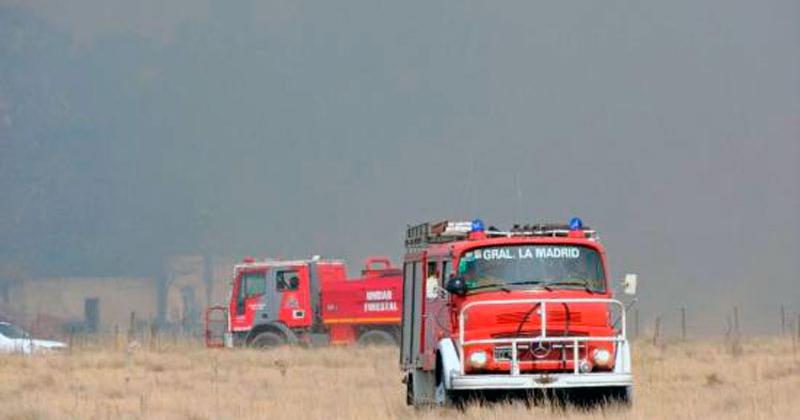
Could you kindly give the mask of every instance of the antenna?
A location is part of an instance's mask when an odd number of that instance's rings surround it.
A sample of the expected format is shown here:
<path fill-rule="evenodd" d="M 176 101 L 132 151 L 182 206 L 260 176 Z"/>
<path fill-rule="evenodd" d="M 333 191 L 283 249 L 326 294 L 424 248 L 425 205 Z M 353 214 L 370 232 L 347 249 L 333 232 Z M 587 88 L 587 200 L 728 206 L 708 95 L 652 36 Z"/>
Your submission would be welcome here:
<path fill-rule="evenodd" d="M 523 194 L 520 180 L 518 171 L 515 171 L 515 185 L 517 198 L 516 203 L 516 211 L 514 215 L 514 220 L 519 220 L 522 216 L 522 200 Z"/>

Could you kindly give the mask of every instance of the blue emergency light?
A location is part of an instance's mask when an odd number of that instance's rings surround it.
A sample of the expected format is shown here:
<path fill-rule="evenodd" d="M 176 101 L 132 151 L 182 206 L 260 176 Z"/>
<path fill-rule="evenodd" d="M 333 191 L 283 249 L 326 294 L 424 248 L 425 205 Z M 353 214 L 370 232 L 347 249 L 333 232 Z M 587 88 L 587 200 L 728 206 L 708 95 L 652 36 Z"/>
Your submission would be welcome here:
<path fill-rule="evenodd" d="M 485 227 L 484 222 L 480 219 L 474 219 L 471 224 L 471 232 L 483 232 L 485 231 Z"/>
<path fill-rule="evenodd" d="M 573 217 L 570 221 L 569 224 L 570 230 L 577 231 L 577 230 L 581 230 L 583 227 L 583 223 L 581 219 L 577 217 Z"/>

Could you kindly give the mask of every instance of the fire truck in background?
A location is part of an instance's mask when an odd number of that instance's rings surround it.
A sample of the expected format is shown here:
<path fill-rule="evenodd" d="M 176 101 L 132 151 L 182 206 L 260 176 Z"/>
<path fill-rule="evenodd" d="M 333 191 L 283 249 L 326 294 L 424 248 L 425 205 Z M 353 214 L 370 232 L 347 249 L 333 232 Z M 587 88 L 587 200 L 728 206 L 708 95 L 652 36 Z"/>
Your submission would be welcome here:
<path fill-rule="evenodd" d="M 493 227 L 485 229 L 482 221 L 426 223 L 408 228 L 405 242 L 403 319 L 400 364 L 404 371 L 408 405 L 449 404 L 470 391 L 493 391 L 502 395 L 508 391 L 563 390 L 594 398 L 611 399 L 626 403 L 631 401 L 633 381 L 630 349 L 625 330 L 625 305 L 614 298 L 608 281 L 605 252 L 595 233 L 575 217 L 568 225 L 558 224 L 515 225 L 511 230 L 503 232 Z M 628 274 L 623 283 L 626 294 L 635 294 L 636 275 Z"/>
<path fill-rule="evenodd" d="M 249 258 L 235 266 L 228 305 L 209 308 L 206 313 L 206 343 L 208 347 L 236 346 L 271 347 L 286 344 L 322 345 L 327 344 L 398 344 L 401 318 L 402 286 L 401 270 L 393 267 L 389 259 L 382 257 L 368 257 L 359 278 L 348 278 L 345 263 L 339 260 L 328 260 L 315 257 L 301 260 L 273 260 L 259 261 Z"/>

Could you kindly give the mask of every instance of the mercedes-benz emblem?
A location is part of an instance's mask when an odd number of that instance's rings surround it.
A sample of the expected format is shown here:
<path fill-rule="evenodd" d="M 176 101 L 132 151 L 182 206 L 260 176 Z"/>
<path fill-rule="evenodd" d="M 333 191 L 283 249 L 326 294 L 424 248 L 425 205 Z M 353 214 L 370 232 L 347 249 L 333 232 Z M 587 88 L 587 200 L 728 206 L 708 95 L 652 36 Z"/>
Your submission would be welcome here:
<path fill-rule="evenodd" d="M 541 359 L 545 357 L 550 353 L 551 349 L 542 342 L 537 342 L 536 347 L 531 350 L 531 354 L 536 358 Z"/>

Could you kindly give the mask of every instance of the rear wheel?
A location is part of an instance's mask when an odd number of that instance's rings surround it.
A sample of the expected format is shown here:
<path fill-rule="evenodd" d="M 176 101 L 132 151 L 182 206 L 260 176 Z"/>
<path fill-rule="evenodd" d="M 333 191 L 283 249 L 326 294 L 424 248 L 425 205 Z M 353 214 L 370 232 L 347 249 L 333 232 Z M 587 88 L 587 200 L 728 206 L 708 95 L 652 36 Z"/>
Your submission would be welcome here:
<path fill-rule="evenodd" d="M 287 343 L 284 337 L 276 333 L 270 332 L 261 332 L 250 342 L 250 346 L 254 348 L 271 348 L 278 347 Z"/>
<path fill-rule="evenodd" d="M 395 339 L 392 335 L 387 332 L 379 330 L 370 330 L 361 335 L 358 340 L 358 344 L 364 346 L 396 346 L 397 344 Z"/>

